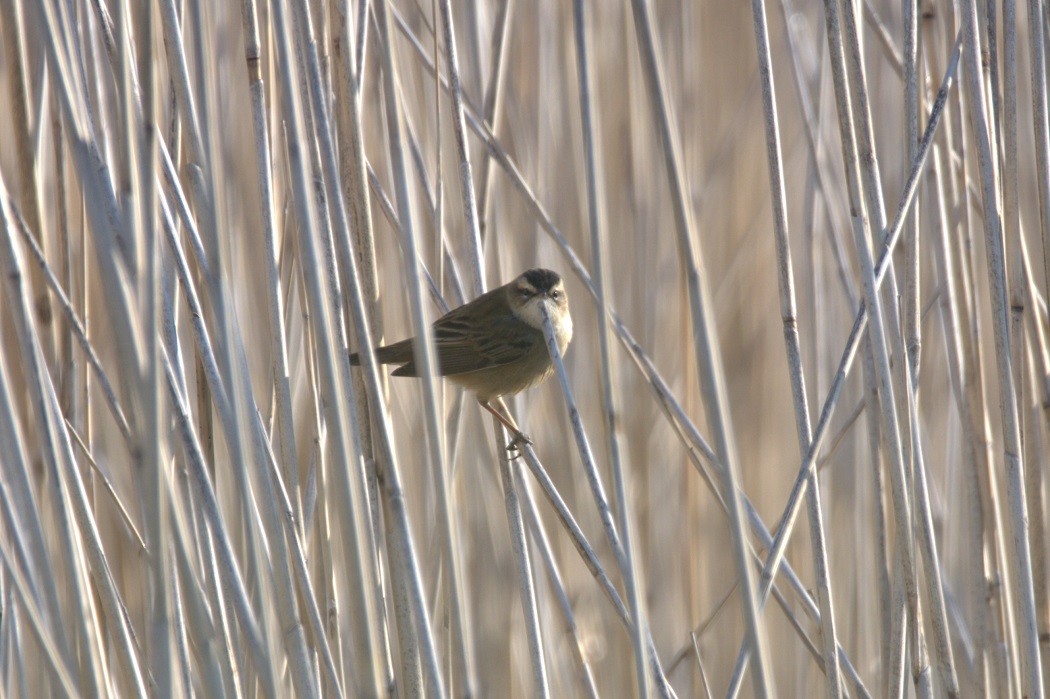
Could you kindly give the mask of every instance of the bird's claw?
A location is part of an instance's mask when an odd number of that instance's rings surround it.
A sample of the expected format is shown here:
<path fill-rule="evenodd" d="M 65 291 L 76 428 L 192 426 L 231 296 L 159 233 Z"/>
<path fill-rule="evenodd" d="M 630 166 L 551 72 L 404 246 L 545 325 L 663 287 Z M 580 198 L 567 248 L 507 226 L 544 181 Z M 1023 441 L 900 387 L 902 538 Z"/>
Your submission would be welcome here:
<path fill-rule="evenodd" d="M 524 433 L 519 431 L 513 437 L 506 447 L 507 452 L 520 452 L 515 456 L 520 456 L 521 448 L 525 446 L 529 446 L 533 445 L 533 441 L 529 436 Z"/>

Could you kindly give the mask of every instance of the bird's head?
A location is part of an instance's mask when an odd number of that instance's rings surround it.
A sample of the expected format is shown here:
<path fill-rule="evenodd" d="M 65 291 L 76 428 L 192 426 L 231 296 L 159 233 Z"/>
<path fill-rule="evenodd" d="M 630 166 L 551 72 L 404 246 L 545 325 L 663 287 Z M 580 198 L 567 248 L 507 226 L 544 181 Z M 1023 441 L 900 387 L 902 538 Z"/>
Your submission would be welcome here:
<path fill-rule="evenodd" d="M 523 273 L 509 285 L 509 299 L 513 312 L 534 328 L 542 329 L 543 323 L 541 305 L 546 307 L 556 332 L 563 332 L 567 324 L 571 334 L 571 320 L 569 314 L 568 300 L 563 281 L 557 273 L 547 269 L 535 268 Z"/>

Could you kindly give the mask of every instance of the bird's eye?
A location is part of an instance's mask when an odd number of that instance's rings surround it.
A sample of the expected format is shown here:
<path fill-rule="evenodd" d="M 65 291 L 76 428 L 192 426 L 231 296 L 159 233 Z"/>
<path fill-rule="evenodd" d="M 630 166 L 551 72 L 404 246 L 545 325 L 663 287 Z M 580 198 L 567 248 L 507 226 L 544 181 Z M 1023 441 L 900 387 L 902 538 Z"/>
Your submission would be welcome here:
<path fill-rule="evenodd" d="M 556 301 L 561 298 L 561 292 L 557 290 L 555 290 L 550 293 L 550 297 L 554 300 Z"/>

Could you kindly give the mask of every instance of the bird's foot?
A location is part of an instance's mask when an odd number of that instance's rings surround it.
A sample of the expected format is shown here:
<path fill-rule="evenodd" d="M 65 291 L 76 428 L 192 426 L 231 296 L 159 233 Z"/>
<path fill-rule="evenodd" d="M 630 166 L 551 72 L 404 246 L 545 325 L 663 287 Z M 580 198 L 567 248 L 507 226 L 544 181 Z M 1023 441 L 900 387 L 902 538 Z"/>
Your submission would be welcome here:
<path fill-rule="evenodd" d="M 523 447 L 533 445 L 533 440 L 525 433 L 517 431 L 512 438 L 506 447 L 507 451 L 512 453 L 512 459 L 521 456 Z"/>

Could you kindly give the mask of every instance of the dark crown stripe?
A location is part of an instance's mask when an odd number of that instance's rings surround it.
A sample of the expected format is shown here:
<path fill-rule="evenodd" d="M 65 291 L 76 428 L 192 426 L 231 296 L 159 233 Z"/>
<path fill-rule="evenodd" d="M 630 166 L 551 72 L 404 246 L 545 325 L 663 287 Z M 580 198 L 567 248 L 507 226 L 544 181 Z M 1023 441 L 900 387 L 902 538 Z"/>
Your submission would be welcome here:
<path fill-rule="evenodd" d="M 545 292 L 553 288 L 561 280 L 559 275 L 551 270 L 541 268 L 537 268 L 526 271 L 523 276 L 527 282 L 533 286 L 538 291 Z"/>

